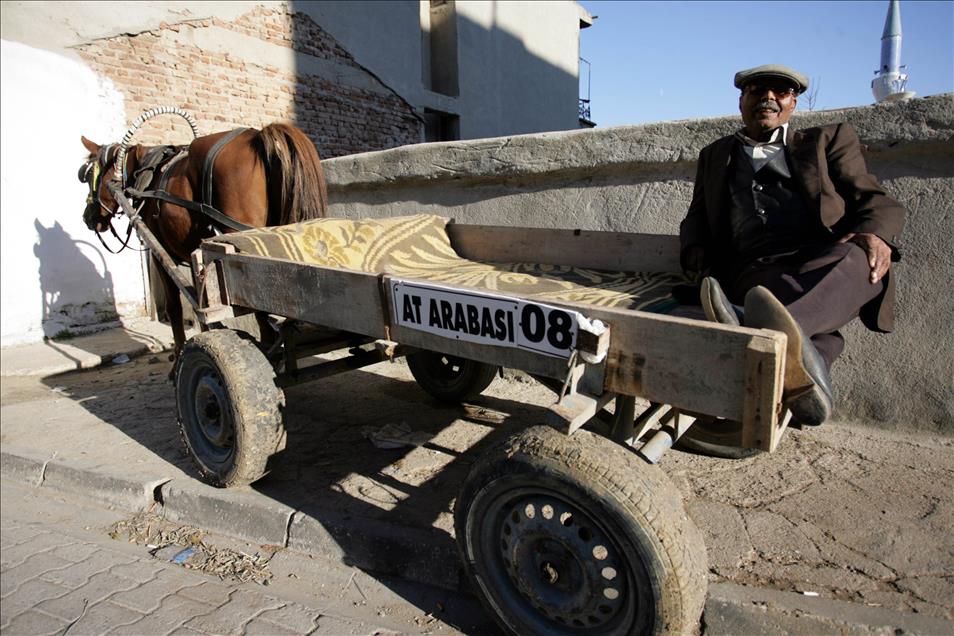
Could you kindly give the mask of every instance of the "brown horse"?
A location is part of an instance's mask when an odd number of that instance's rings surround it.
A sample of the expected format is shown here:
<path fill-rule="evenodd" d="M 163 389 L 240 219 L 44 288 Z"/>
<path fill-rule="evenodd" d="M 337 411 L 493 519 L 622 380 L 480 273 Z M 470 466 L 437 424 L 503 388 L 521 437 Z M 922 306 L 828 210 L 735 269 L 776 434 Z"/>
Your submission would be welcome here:
<path fill-rule="evenodd" d="M 162 190 L 185 201 L 204 202 L 240 224 L 248 226 L 282 225 L 326 215 L 327 189 L 315 146 L 302 131 L 290 125 L 275 123 L 258 130 L 246 129 L 225 140 L 226 132 L 196 138 L 188 147 L 187 155 L 178 148 L 131 146 L 125 156 L 121 171 L 123 187 L 135 186 L 139 191 Z M 215 234 L 234 230 L 205 213 L 191 210 L 168 200 L 133 197 L 137 209 L 141 203 L 140 216 L 168 253 L 179 262 L 186 262 L 202 240 Z M 80 179 L 91 187 L 83 219 L 89 228 L 100 234 L 110 228 L 110 219 L 123 213 L 105 184 L 113 177 L 117 158 L 120 154 L 120 144 L 101 146 L 82 137 L 82 142 L 90 154 L 80 171 Z M 158 268 L 165 293 L 167 314 L 172 326 L 177 359 L 185 341 L 180 294 L 161 264 Z M 206 161 L 211 151 L 215 162 Z"/>

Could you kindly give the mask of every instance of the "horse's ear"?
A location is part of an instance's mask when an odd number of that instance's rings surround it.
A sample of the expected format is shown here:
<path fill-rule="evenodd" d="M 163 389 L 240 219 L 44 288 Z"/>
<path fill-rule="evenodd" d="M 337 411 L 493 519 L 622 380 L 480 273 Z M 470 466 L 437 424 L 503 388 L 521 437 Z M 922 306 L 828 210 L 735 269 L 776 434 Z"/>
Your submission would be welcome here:
<path fill-rule="evenodd" d="M 101 146 L 89 140 L 83 136 L 81 136 L 81 141 L 84 146 L 90 153 L 94 155 L 98 153 Z"/>

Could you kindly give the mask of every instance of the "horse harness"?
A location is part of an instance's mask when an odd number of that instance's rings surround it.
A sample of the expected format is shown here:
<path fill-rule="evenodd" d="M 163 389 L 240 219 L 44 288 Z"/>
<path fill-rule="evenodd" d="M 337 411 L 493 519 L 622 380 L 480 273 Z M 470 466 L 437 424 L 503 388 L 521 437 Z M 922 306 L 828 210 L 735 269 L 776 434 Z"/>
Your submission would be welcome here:
<path fill-rule="evenodd" d="M 204 160 L 202 174 L 202 202 L 193 201 L 171 194 L 167 189 L 172 167 L 188 155 L 188 147 L 170 145 L 153 147 L 144 156 L 139 167 L 133 173 L 133 186 L 123 188 L 131 199 L 140 202 L 136 212 L 137 217 L 146 199 L 154 199 L 182 207 L 192 212 L 200 213 L 209 219 L 213 230 L 220 233 L 223 228 L 240 231 L 254 228 L 234 220 L 212 206 L 213 169 L 215 160 L 227 144 L 249 129 L 238 128 L 221 137 L 212 147 Z M 107 210 L 99 198 L 100 180 L 110 159 L 110 154 L 120 144 L 108 144 L 101 147 L 95 158 L 88 161 L 81 167 L 78 176 L 79 180 L 90 184 L 90 193 L 87 198 L 87 205 L 94 203 L 110 215 L 109 227 L 113 235 L 122 242 L 119 252 L 128 245 L 132 230 L 132 222 L 128 228 L 125 240 L 119 237 L 112 225 L 112 218 L 121 214 L 119 209 Z M 145 189 L 154 183 L 157 170 L 160 176 L 156 189 Z M 125 164 L 122 168 L 122 184 L 126 183 Z M 115 253 L 103 243 L 108 251 Z"/>

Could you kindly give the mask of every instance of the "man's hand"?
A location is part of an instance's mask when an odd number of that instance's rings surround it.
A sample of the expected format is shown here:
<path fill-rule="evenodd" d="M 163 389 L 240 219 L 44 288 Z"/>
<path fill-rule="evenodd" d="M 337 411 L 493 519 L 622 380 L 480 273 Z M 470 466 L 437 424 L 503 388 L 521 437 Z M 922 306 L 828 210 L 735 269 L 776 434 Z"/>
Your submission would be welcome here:
<path fill-rule="evenodd" d="M 874 284 L 881 280 L 891 266 L 891 248 L 886 242 L 875 234 L 867 233 L 850 233 L 841 238 L 839 243 L 853 242 L 863 248 L 868 257 L 868 261 L 871 272 L 869 278 L 870 283 Z"/>

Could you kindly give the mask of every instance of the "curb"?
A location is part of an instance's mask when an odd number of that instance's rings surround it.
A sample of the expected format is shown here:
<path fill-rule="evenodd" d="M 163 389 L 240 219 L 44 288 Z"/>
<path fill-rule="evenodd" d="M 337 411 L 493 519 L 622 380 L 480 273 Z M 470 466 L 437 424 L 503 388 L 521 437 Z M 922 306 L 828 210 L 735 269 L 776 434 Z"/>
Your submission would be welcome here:
<path fill-rule="evenodd" d="M 161 487 L 162 516 L 168 520 L 194 526 L 198 528 L 260 544 L 286 546 L 289 522 L 295 509 L 272 500 L 263 501 L 264 497 L 255 495 L 247 490 L 225 490 L 199 483 L 172 480 Z"/>
<path fill-rule="evenodd" d="M 8 447 L 0 451 L 0 475 L 36 487 L 52 488 L 65 493 L 84 496 L 111 507 L 132 511 L 145 509 L 155 503 L 155 490 L 170 479 L 158 478 L 143 479 L 142 477 L 102 470 L 100 465 L 80 460 L 58 459 L 31 451 Z"/>
<path fill-rule="evenodd" d="M 168 520 L 195 526 L 201 529 L 259 544 L 279 545 L 291 550 L 332 560 L 383 574 L 393 575 L 411 581 L 429 584 L 456 591 L 462 588 L 456 545 L 448 534 L 439 530 L 414 528 L 367 518 L 345 516 L 331 510 L 311 510 L 304 512 L 246 490 L 226 490 L 192 482 L 172 479 L 161 487 L 162 516 Z"/>
<path fill-rule="evenodd" d="M 50 459 L 49 454 L 44 454 L 18 449 L 12 452 L 9 448 L 0 450 L 0 476 L 32 486 L 38 487 L 42 484 L 45 466 Z"/>

